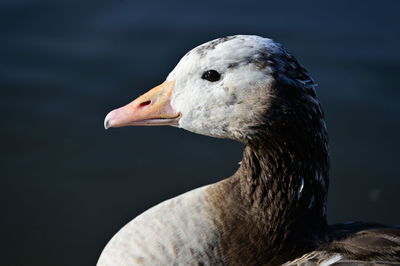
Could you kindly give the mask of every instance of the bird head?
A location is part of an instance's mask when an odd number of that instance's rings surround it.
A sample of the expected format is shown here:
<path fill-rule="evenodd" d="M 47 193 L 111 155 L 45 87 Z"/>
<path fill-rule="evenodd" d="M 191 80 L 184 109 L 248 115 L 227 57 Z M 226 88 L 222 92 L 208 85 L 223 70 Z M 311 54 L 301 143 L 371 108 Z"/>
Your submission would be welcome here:
<path fill-rule="evenodd" d="M 314 83 L 307 73 L 287 51 L 279 44 L 270 39 L 247 35 L 237 35 L 216 39 L 201 45 L 188 52 L 179 62 L 161 85 L 157 86 L 125 106 L 110 112 L 105 119 L 105 128 L 135 125 L 170 125 L 182 128 L 196 133 L 214 137 L 235 139 L 244 142 L 256 136 L 260 128 L 274 124 L 275 119 L 289 124 L 291 119 L 296 119 L 296 112 L 294 108 L 304 107 L 310 111 L 310 104 L 319 106 L 314 89 Z M 307 103 L 300 104 L 305 98 Z"/>

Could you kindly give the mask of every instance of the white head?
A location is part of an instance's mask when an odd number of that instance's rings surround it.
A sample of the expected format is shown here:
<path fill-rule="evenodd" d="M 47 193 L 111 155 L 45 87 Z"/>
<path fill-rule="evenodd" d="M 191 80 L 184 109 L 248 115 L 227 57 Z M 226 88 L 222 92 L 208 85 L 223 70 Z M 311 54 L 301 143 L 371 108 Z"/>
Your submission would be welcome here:
<path fill-rule="evenodd" d="M 268 51 L 273 51 L 279 49 L 272 40 L 254 36 L 232 36 L 211 41 L 195 48 L 184 56 L 172 72 L 167 76 L 167 81 L 176 81 L 171 103 L 172 107 L 181 114 L 178 126 L 193 132 L 206 135 L 238 139 L 245 135 L 248 128 L 255 125 L 260 118 L 256 117 L 268 107 L 269 89 L 273 82 L 271 71 L 268 67 L 262 69 L 255 63 Z"/>
<path fill-rule="evenodd" d="M 295 74 L 297 70 L 304 70 L 280 45 L 269 39 L 257 36 L 241 35 L 217 39 L 198 46 L 186 54 L 168 76 L 164 83 L 127 105 L 108 114 L 105 121 L 106 128 L 130 125 L 174 125 L 196 133 L 217 137 L 241 140 L 251 137 L 253 130 L 260 124 L 277 93 L 274 87 L 278 79 L 288 83 L 294 83 L 298 82 L 314 92 L 312 81 L 305 73 Z"/>

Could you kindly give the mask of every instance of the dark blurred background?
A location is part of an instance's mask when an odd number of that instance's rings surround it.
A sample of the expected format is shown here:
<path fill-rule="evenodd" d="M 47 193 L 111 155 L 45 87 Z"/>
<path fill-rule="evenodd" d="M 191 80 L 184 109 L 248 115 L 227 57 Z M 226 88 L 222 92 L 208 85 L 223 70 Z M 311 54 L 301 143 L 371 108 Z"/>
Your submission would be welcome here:
<path fill-rule="evenodd" d="M 0 109 L 2 116 L 1 133 L 1 265 L 94 265 L 107 241 L 125 224 L 138 214 L 161 201 L 200 186 L 217 181 L 232 174 L 241 158 L 242 147 L 239 143 L 197 135 L 171 127 L 131 128 L 103 130 L 103 119 L 108 111 L 127 103 L 143 92 L 162 82 L 178 61 L 189 49 L 214 38 L 236 34 L 256 34 L 272 38 L 284 44 L 309 71 L 318 83 L 319 96 L 325 110 L 329 128 L 331 153 L 331 184 L 328 213 L 330 222 L 362 220 L 393 224 L 399 224 L 400 175 L 399 160 L 400 140 L 400 36 L 399 1 L 336 1 L 332 3 L 320 1 L 160 1 L 98 0 L 94 1 L 0 0 Z"/>

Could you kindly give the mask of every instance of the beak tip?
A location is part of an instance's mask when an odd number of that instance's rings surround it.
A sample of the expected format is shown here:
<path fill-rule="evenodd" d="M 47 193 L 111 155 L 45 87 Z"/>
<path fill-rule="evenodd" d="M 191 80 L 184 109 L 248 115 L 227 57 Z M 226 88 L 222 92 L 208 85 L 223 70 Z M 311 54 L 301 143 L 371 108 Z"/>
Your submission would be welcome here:
<path fill-rule="evenodd" d="M 104 127 L 106 130 L 110 128 L 111 127 L 109 115 L 108 114 L 105 118 L 104 123 Z"/>

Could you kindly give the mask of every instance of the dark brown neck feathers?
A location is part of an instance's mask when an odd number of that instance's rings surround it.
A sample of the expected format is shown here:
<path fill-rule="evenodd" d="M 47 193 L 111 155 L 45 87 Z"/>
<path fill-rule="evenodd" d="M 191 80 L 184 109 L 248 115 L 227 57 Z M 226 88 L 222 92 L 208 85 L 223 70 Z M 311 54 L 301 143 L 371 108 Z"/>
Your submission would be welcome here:
<path fill-rule="evenodd" d="M 262 145 L 256 147 L 249 145 L 244 148 L 244 153 L 240 168 L 233 176 L 219 183 L 214 189 L 211 200 L 217 211 L 219 218 L 216 222 L 217 227 L 222 228 L 219 244 L 221 257 L 229 258 L 229 265 L 276 265 L 287 261 L 315 248 L 326 231 L 327 226 L 325 214 L 326 185 L 316 179 L 327 173 L 322 169 L 318 169 L 292 154 L 281 151 L 266 152 L 266 147 Z"/>
<path fill-rule="evenodd" d="M 321 176 L 326 174 L 323 170 L 291 153 L 284 150 L 271 150 L 261 145 L 257 147 L 246 146 L 241 166 L 232 179 L 236 179 L 240 184 L 241 196 L 245 208 L 251 210 L 252 216 L 258 218 L 252 221 L 263 234 L 265 245 L 263 249 L 268 262 L 272 265 L 286 261 L 288 257 L 296 256 L 314 248 L 318 240 L 324 235 L 327 226 L 325 214 L 326 192 L 326 184 L 320 181 Z"/>
<path fill-rule="evenodd" d="M 221 257 L 229 258 L 228 265 L 276 265 L 287 261 L 315 248 L 326 231 L 327 226 L 325 214 L 326 188 L 324 184 L 315 180 L 316 175 L 322 175 L 326 173 L 317 173 L 305 162 L 296 160 L 292 155 L 283 153 L 278 156 L 275 152 L 267 152 L 263 146 L 253 147 L 249 145 L 245 147 L 243 158 L 240 168 L 233 176 L 219 183 L 214 189 L 211 200 L 217 211 L 217 217 L 216 226 L 222 228 L 219 245 Z"/>

